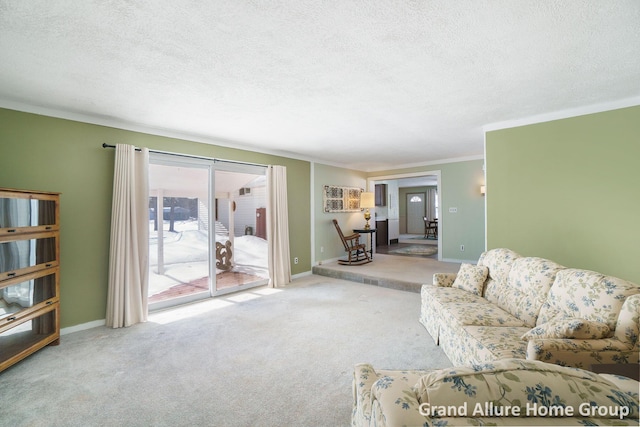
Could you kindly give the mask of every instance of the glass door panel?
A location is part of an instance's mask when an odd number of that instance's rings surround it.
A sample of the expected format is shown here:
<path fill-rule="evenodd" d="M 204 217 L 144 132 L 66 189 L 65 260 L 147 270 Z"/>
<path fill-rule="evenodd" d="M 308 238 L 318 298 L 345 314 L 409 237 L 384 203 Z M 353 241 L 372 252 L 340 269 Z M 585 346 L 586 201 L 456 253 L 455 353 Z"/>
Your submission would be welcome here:
<path fill-rule="evenodd" d="M 267 284 L 269 276 L 267 260 L 266 207 L 267 198 L 265 168 L 247 165 L 229 164 L 215 164 L 215 214 L 216 276 L 214 293 L 218 295 Z"/>
<path fill-rule="evenodd" d="M 150 188 L 149 205 L 150 220 L 149 225 L 150 236 L 149 249 L 150 268 L 149 281 L 149 309 L 156 309 L 187 302 L 211 296 L 209 236 L 209 213 L 210 165 L 202 162 L 186 160 L 166 159 L 160 155 L 150 159 L 149 172 L 149 184 Z"/>

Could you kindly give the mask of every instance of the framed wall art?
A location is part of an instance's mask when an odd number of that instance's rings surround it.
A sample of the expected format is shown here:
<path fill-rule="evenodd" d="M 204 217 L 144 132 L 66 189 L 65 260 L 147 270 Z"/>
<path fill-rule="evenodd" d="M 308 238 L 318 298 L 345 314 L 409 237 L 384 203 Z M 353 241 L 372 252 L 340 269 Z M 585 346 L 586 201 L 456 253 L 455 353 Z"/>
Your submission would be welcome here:
<path fill-rule="evenodd" d="M 363 190 L 362 188 L 340 186 L 324 185 L 323 198 L 324 212 L 360 212 L 360 195 Z"/>

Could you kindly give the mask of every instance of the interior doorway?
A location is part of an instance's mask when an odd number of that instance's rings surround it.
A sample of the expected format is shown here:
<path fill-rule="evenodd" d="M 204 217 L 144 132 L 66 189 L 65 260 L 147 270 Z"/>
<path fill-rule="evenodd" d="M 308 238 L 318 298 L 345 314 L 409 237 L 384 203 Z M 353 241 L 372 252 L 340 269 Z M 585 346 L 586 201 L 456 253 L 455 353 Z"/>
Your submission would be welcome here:
<path fill-rule="evenodd" d="M 399 224 L 398 231 L 398 243 L 414 244 L 421 243 L 437 245 L 437 259 L 442 261 L 442 249 L 443 241 L 446 237 L 445 219 L 438 215 L 439 206 L 441 206 L 441 170 L 375 176 L 368 178 L 367 183 L 368 191 L 373 191 L 375 184 L 385 183 L 392 184 L 387 186 L 389 191 L 395 191 L 395 194 L 389 194 L 390 203 L 406 203 L 406 198 L 401 195 L 400 189 L 404 189 L 408 192 L 412 192 L 410 188 L 416 188 L 416 193 L 421 193 L 425 191 L 423 187 L 432 187 L 432 189 L 427 191 L 433 191 L 434 201 L 433 206 L 435 210 L 433 216 L 438 219 L 438 239 L 422 239 L 424 235 L 424 223 L 422 218 L 425 214 L 419 215 L 420 225 L 420 232 L 417 228 L 411 231 L 419 231 L 415 234 L 407 234 L 407 223 L 406 208 L 404 213 L 399 211 L 399 206 L 389 206 L 386 208 L 390 213 L 391 209 L 398 209 L 394 213 L 397 215 Z M 376 214 L 380 215 L 377 207 Z M 396 239 L 390 235 L 389 239 Z M 429 210 L 428 203 L 425 209 Z M 421 187 L 419 191 L 416 187 Z"/>

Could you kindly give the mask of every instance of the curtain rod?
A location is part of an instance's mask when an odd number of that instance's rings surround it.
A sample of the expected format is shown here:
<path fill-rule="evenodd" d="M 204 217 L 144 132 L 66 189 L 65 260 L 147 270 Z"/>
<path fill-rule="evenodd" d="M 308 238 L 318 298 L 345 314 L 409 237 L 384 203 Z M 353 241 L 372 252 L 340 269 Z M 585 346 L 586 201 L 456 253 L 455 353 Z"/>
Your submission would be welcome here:
<path fill-rule="evenodd" d="M 230 163 L 235 164 L 256 166 L 261 167 L 267 168 L 270 166 L 266 165 L 258 164 L 246 162 L 226 160 L 190 155 L 159 151 L 153 150 L 149 150 L 149 152 L 160 154 L 172 155 L 177 156 L 191 158 L 212 160 L 213 162 Z M 116 146 L 111 144 L 103 143 L 102 146 L 104 148 L 116 148 Z M 136 147 L 135 150 L 139 152 L 142 150 Z"/>
<path fill-rule="evenodd" d="M 116 146 L 114 145 L 112 145 L 104 143 L 102 145 L 103 148 L 116 148 Z M 141 149 L 136 147 L 135 150 L 136 151 L 140 152 L 141 150 Z"/>

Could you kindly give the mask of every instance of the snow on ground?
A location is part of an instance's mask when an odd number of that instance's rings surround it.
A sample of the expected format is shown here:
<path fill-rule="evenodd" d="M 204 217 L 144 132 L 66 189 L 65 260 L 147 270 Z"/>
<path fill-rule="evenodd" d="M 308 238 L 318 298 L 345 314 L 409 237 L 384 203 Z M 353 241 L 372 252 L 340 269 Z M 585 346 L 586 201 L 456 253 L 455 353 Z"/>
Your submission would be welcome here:
<path fill-rule="evenodd" d="M 158 258 L 157 231 L 153 231 L 154 223 L 150 220 L 150 236 L 149 259 L 150 264 L 149 295 L 154 295 L 180 283 L 187 283 L 209 275 L 208 266 L 208 231 L 198 230 L 198 224 L 195 219 L 185 221 L 175 221 L 174 228 L 176 232 L 168 232 L 169 221 L 164 221 L 163 245 L 165 270 L 164 275 L 157 274 Z M 258 237 L 249 235 L 235 237 L 232 248 L 233 258 L 233 271 L 257 276 L 261 278 L 268 278 L 267 247 L 267 241 Z M 217 234 L 216 241 L 224 244 L 228 240 L 228 236 Z M 222 271 L 217 269 L 216 274 Z"/>

